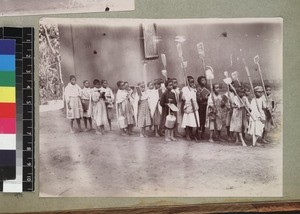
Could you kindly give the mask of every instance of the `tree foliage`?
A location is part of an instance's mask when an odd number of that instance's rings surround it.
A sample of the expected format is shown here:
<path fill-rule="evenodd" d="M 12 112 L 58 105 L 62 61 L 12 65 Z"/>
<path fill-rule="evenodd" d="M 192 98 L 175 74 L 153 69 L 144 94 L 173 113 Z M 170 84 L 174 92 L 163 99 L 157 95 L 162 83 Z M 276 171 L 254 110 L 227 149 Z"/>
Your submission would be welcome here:
<path fill-rule="evenodd" d="M 61 59 L 59 52 L 60 45 L 59 36 L 59 31 L 57 25 L 44 25 L 40 24 L 39 37 L 39 77 L 40 99 L 40 104 L 47 104 L 48 101 L 53 100 L 63 100 L 63 84 L 61 76 L 61 67 L 60 63 Z"/>

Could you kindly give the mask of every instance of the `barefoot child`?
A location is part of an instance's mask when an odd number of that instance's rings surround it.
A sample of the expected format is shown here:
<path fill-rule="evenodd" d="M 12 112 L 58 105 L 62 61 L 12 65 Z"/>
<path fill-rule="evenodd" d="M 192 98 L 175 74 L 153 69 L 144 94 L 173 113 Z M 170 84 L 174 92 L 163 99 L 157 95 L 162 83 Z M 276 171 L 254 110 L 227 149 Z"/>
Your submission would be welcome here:
<path fill-rule="evenodd" d="M 200 128 L 196 126 L 199 125 L 199 120 L 198 107 L 196 95 L 196 91 L 194 83 L 194 79 L 191 75 L 187 77 L 187 84 L 189 85 L 182 88 L 183 111 L 182 124 L 182 128 L 185 128 L 186 136 L 186 140 L 190 142 L 192 137 L 193 139 L 193 128 Z"/>
<path fill-rule="evenodd" d="M 172 92 L 173 86 L 173 80 L 167 80 L 165 83 L 166 90 L 163 94 L 160 100 L 160 104 L 162 107 L 162 120 L 165 125 L 166 123 L 166 119 L 169 114 L 170 114 L 174 115 L 175 113 L 170 108 L 168 104 L 173 104 L 177 107 L 177 103 L 176 98 L 174 92 Z M 165 126 L 165 141 L 176 141 L 175 137 L 174 139 L 174 133 L 176 126 L 177 128 L 177 123 L 175 120 L 174 127 L 172 128 L 167 128 L 169 127 Z"/>
<path fill-rule="evenodd" d="M 128 94 L 128 102 L 130 115 L 132 112 L 133 118 L 134 119 L 129 119 L 128 121 L 127 134 L 132 134 L 133 127 L 137 126 L 136 125 L 137 114 L 136 116 L 135 113 L 135 109 L 136 105 L 134 103 L 134 86 L 130 86 L 128 82 L 126 80 L 124 83 L 124 87 Z M 130 118 L 132 117 L 130 116 L 129 116 Z"/>
<path fill-rule="evenodd" d="M 155 85 L 151 82 L 149 82 L 148 86 L 148 90 L 147 92 L 149 96 L 148 102 L 149 102 L 150 111 L 152 119 L 152 124 L 154 127 L 154 135 L 157 137 L 159 137 L 159 126 L 161 122 L 161 118 L 162 108 L 159 102 L 160 99 L 159 94 L 159 89 L 155 89 L 154 86 Z M 156 88 L 158 87 L 157 85 Z"/>
<path fill-rule="evenodd" d="M 179 111 L 175 113 L 177 121 L 176 126 L 174 130 L 176 136 L 181 137 L 181 133 L 180 135 L 178 128 L 179 130 L 179 124 L 181 124 L 182 120 L 182 110 L 181 112 L 182 106 L 182 92 L 179 88 L 178 86 L 178 82 L 176 78 L 172 78 L 173 87 L 172 91 L 175 95 L 177 106 L 177 107 L 179 110 Z"/>
<path fill-rule="evenodd" d="M 104 100 L 105 100 L 104 92 L 101 89 L 101 85 L 99 80 L 97 79 L 96 78 L 93 82 L 94 88 L 93 87 L 92 98 L 92 117 L 95 122 L 97 126 L 96 134 L 104 134 L 104 125 L 108 123 L 106 108 Z"/>
<path fill-rule="evenodd" d="M 117 82 L 118 90 L 116 94 L 116 113 L 119 126 L 121 130 L 121 135 L 125 136 L 127 132 L 127 134 L 131 134 L 132 129 L 134 122 L 134 116 L 133 107 L 130 101 L 131 94 L 130 94 L 128 89 L 125 89 L 125 85 L 123 81 L 119 81 Z"/>
<path fill-rule="evenodd" d="M 233 104 L 232 103 L 233 111 L 232 116 L 230 124 L 230 132 L 233 132 L 236 140 L 235 142 L 237 145 L 240 137 L 241 143 L 242 141 L 242 146 L 246 147 L 247 146 L 243 138 L 242 134 L 243 130 L 242 131 L 243 123 L 243 114 L 244 108 L 245 108 L 240 100 L 244 95 L 244 89 L 241 87 L 240 87 L 235 91 L 237 91 L 237 95 L 234 96 L 232 100 Z"/>
<path fill-rule="evenodd" d="M 263 96 L 263 88 L 260 86 L 256 86 L 254 89 L 255 96 L 252 100 L 250 104 L 251 108 L 251 113 L 252 117 L 249 118 L 249 123 L 248 134 L 252 136 L 253 136 L 253 142 L 252 146 L 257 146 L 255 145 L 261 146 L 261 144 L 257 143 L 258 138 L 262 137 L 263 131 L 264 131 L 265 121 L 266 119 L 265 114 L 263 110 L 266 106 L 266 104 Z"/>
<path fill-rule="evenodd" d="M 70 119 L 71 119 L 70 126 L 71 130 L 70 133 L 75 133 L 73 126 L 74 119 L 76 119 L 76 121 L 80 132 L 82 130 L 81 127 L 80 118 L 82 117 L 83 113 L 83 111 L 80 97 L 81 95 L 81 89 L 76 83 L 76 77 L 73 75 L 70 76 L 70 81 L 66 87 L 65 90 L 65 98 L 67 106 L 67 118 Z"/>
<path fill-rule="evenodd" d="M 264 129 L 263 138 L 263 143 L 268 143 L 271 141 L 268 139 L 268 135 L 269 133 L 272 129 L 274 125 L 273 118 L 272 119 L 274 111 L 276 108 L 276 106 L 274 98 L 272 93 L 271 88 L 269 85 L 266 85 L 265 88 L 267 96 L 267 99 L 265 99 L 267 106 L 266 110 L 265 108 L 266 121 Z"/>
<path fill-rule="evenodd" d="M 138 101 L 138 107 L 137 122 L 137 126 L 140 127 L 140 137 L 149 137 L 146 135 L 145 128 L 151 126 L 151 117 L 150 110 L 148 102 L 148 96 L 145 89 L 145 83 L 143 82 L 139 82 L 138 85 L 137 90 L 137 94 L 136 94 Z"/>
<path fill-rule="evenodd" d="M 103 91 L 105 96 L 105 103 L 106 107 L 107 115 L 110 131 L 112 130 L 111 125 L 111 121 L 113 118 L 113 114 L 114 100 L 115 98 L 113 92 L 109 86 L 108 88 L 108 84 L 107 80 L 102 80 L 101 82 L 102 88 L 101 86 L 101 91 Z"/>
<path fill-rule="evenodd" d="M 207 81 L 205 76 L 199 76 L 197 80 L 198 84 L 197 91 L 197 100 L 199 107 L 200 126 L 201 136 L 200 134 L 201 139 L 204 139 L 205 127 L 206 116 L 207 106 L 208 97 L 210 93 L 208 89 L 207 88 Z"/>
<path fill-rule="evenodd" d="M 230 141 L 232 140 L 232 132 L 230 131 L 231 117 L 232 119 L 233 109 L 233 97 L 235 96 L 233 92 L 231 87 L 229 87 L 229 90 L 222 96 L 226 96 L 227 98 L 226 97 L 227 102 L 225 104 L 224 102 L 225 109 L 224 107 L 225 113 L 225 120 L 227 136 L 227 140 Z"/>
<path fill-rule="evenodd" d="M 92 89 L 90 88 L 90 84 L 88 80 L 85 80 L 83 83 L 84 86 L 81 91 L 81 99 L 83 110 L 83 118 L 85 127 L 84 131 L 86 131 L 88 130 L 87 125 L 87 121 L 89 121 L 90 129 L 92 129 L 92 118 L 91 120 L 92 108 L 91 99 Z"/>
<path fill-rule="evenodd" d="M 244 139 L 247 140 L 246 137 L 246 133 L 248 133 L 249 120 L 249 116 L 248 113 L 244 107 L 243 112 L 243 132 L 242 134 Z M 251 108 L 249 100 L 250 94 L 250 90 L 246 85 L 244 88 L 244 97 L 243 95 L 242 99 L 248 109 L 251 111 Z"/>
<path fill-rule="evenodd" d="M 216 131 L 216 136 L 217 140 L 221 140 L 222 120 L 222 114 L 221 116 L 222 110 L 222 98 L 220 94 L 220 89 L 219 84 L 213 84 L 213 94 L 211 93 L 208 98 L 207 116 L 207 120 L 206 127 L 208 127 L 210 131 L 209 143 L 210 142 L 214 142 L 213 137 L 214 132 Z"/>

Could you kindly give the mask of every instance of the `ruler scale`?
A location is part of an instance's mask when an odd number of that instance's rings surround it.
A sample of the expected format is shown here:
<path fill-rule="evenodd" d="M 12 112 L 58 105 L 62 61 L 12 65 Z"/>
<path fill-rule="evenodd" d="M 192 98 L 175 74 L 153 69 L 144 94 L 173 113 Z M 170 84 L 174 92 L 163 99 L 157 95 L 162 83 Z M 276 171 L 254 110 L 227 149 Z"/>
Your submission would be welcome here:
<path fill-rule="evenodd" d="M 34 125 L 34 54 L 34 28 L 15 28 L 5 27 L 0 29 L 0 39 L 12 39 L 16 40 L 16 88 L 17 134 L 17 175 L 21 175 L 21 180 L 17 178 L 15 181 L 5 181 L 3 184 L 3 191 L 5 191 L 5 186 L 15 185 L 20 191 L 34 191 Z M 0 185 L 0 191 L 1 189 L 1 183 Z"/>

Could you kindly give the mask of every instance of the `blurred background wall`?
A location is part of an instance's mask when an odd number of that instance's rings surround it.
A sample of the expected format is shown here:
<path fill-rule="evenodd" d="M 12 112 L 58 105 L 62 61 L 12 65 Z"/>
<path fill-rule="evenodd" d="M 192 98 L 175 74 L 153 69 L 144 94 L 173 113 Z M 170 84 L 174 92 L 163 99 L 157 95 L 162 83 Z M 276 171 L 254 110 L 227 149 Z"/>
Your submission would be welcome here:
<path fill-rule="evenodd" d="M 253 57 L 258 54 L 260 57 L 260 63 L 264 77 L 267 83 L 280 83 L 282 80 L 282 25 L 279 23 L 212 23 L 178 23 L 174 19 L 174 24 L 166 23 L 162 20 L 152 20 L 156 25 L 157 35 L 160 40 L 157 44 L 158 54 L 166 54 L 168 75 L 170 77 L 177 77 L 180 83 L 184 82 L 180 63 L 177 52 L 175 38 L 177 36 L 183 36 L 187 39 L 182 45 L 184 59 L 188 62 L 187 73 L 196 78 L 204 73 L 201 60 L 198 55 L 196 44 L 200 42 L 204 42 L 206 65 L 213 66 L 215 73 L 215 82 L 221 82 L 224 77 L 224 71 L 239 71 L 240 82 L 248 82 L 241 58 L 245 57 L 247 63 L 254 81 L 259 83 L 259 76 L 254 64 Z M 104 79 L 108 80 L 111 87 L 115 89 L 117 80 L 129 81 L 133 85 L 142 80 L 147 81 L 157 78 L 162 78 L 161 71 L 163 67 L 160 57 L 156 59 L 147 60 L 147 66 L 146 73 L 143 69 L 144 55 L 144 44 L 141 21 L 117 26 L 109 23 L 101 23 L 100 19 L 98 24 L 77 24 L 73 21 L 72 24 L 59 24 L 60 48 L 63 78 L 65 85 L 69 82 L 69 75 L 74 74 L 77 78 L 77 83 L 82 86 L 82 80 Z"/>

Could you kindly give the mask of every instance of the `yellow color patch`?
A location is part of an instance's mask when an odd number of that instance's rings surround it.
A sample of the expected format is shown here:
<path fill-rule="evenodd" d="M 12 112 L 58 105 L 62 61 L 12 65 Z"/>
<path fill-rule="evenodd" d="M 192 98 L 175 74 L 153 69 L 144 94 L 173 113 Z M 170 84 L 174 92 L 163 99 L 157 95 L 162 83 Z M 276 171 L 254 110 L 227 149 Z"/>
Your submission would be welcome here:
<path fill-rule="evenodd" d="M 0 87 L 0 103 L 15 103 L 16 101 L 16 94 L 15 87 Z"/>

